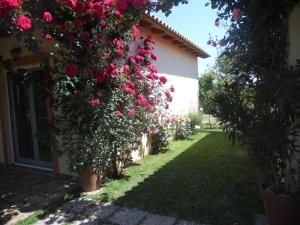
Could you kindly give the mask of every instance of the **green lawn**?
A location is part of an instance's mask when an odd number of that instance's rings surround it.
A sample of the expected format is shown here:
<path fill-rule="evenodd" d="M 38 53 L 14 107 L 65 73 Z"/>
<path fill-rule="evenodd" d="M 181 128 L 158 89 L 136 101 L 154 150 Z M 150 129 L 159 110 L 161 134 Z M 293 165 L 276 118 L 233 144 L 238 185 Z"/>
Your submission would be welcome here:
<path fill-rule="evenodd" d="M 201 223 L 205 223 L 213 225 L 231 225 L 236 222 L 240 225 L 253 225 L 254 215 L 261 212 L 261 204 L 258 192 L 258 178 L 257 173 L 253 165 L 245 153 L 227 141 L 221 131 L 205 131 L 191 137 L 191 140 L 179 141 L 172 142 L 168 152 L 161 154 L 148 156 L 137 162 L 137 164 L 126 169 L 124 178 L 117 180 L 107 182 L 100 193 L 92 198 L 98 201 L 115 201 L 116 204 L 137 208 L 159 214 L 173 216 Z"/>

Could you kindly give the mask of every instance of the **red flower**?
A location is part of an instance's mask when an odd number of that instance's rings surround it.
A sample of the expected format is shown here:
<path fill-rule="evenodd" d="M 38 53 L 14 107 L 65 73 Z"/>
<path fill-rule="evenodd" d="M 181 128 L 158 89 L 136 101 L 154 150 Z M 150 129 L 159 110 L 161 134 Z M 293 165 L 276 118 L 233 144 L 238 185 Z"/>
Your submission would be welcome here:
<path fill-rule="evenodd" d="M 140 30 L 136 27 L 138 26 L 133 26 L 131 31 L 132 35 L 133 36 L 135 40 L 139 37 L 140 34 Z"/>
<path fill-rule="evenodd" d="M 87 74 L 89 77 L 93 77 L 94 75 L 94 73 L 92 69 L 88 69 L 87 72 Z"/>
<path fill-rule="evenodd" d="M 115 116 L 118 117 L 122 116 L 122 113 L 119 111 L 115 111 Z"/>
<path fill-rule="evenodd" d="M 120 49 L 116 51 L 116 56 L 119 58 L 121 58 L 123 55 L 122 49 L 121 51 Z"/>
<path fill-rule="evenodd" d="M 89 102 L 92 106 L 96 106 L 100 104 L 100 100 L 97 98 L 91 98 L 90 97 Z"/>
<path fill-rule="evenodd" d="M 137 61 L 144 61 L 146 59 L 144 57 L 140 55 L 136 55 L 135 58 Z"/>
<path fill-rule="evenodd" d="M 67 38 L 70 43 L 71 41 L 71 43 L 75 42 L 76 39 L 75 34 L 71 33 L 70 33 Z"/>
<path fill-rule="evenodd" d="M 119 11 L 124 13 L 127 9 L 127 4 L 126 0 L 118 0 L 117 2 L 117 6 Z"/>
<path fill-rule="evenodd" d="M 151 72 L 156 73 L 158 72 L 156 67 L 155 67 L 151 65 L 149 65 L 148 68 Z"/>
<path fill-rule="evenodd" d="M 144 73 L 140 70 L 137 70 L 136 73 L 138 76 L 142 76 L 143 74 Z"/>
<path fill-rule="evenodd" d="M 163 76 L 162 76 L 160 77 L 159 78 L 160 82 L 164 84 L 167 82 L 167 78 Z"/>
<path fill-rule="evenodd" d="M 134 116 L 135 116 L 137 112 L 136 108 L 132 108 L 128 113 L 128 115 L 133 117 Z"/>
<path fill-rule="evenodd" d="M 126 73 L 130 71 L 130 70 L 129 66 L 125 65 L 123 67 L 123 72 Z"/>
<path fill-rule="evenodd" d="M 77 29 L 81 29 L 82 28 L 84 24 L 82 20 L 78 19 L 76 19 L 75 22 L 75 26 Z"/>
<path fill-rule="evenodd" d="M 66 74 L 71 77 L 73 77 L 77 75 L 78 69 L 77 71 L 77 66 L 74 64 L 68 64 L 65 69 Z"/>
<path fill-rule="evenodd" d="M 116 9 L 115 14 L 117 17 L 121 17 L 121 13 L 118 9 L 117 11 Z"/>
<path fill-rule="evenodd" d="M 11 10 L 18 7 L 20 4 L 20 0 L 1 0 L 0 3 L 0 17 L 1 17 L 7 14 Z"/>
<path fill-rule="evenodd" d="M 51 41 L 53 38 L 51 34 L 48 33 L 44 35 L 44 39 L 48 41 Z"/>
<path fill-rule="evenodd" d="M 156 61 L 158 57 L 154 54 L 151 54 L 151 59 L 155 61 Z"/>
<path fill-rule="evenodd" d="M 134 8 L 139 9 L 140 8 L 150 0 L 130 0 L 131 3 Z"/>
<path fill-rule="evenodd" d="M 50 12 L 46 11 L 43 13 L 43 21 L 46 23 L 51 23 L 53 19 L 52 14 Z"/>
<path fill-rule="evenodd" d="M 21 17 L 17 18 L 16 22 L 17 22 L 18 27 L 26 31 L 27 30 L 31 29 L 32 25 L 31 23 L 31 19 L 26 16 L 19 16 Z"/>

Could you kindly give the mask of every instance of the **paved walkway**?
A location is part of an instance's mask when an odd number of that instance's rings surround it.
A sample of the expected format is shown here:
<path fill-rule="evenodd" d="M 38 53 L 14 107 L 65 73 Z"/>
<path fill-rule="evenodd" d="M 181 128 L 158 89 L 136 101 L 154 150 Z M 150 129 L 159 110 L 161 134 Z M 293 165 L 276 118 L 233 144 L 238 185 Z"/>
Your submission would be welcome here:
<path fill-rule="evenodd" d="M 43 208 L 55 200 L 64 195 L 65 192 L 77 186 L 77 185 L 69 176 L 56 176 L 50 172 L 35 170 L 27 168 L 8 165 L 0 164 L 0 224 L 15 224 L 15 222 L 31 214 L 32 211 Z"/>
<path fill-rule="evenodd" d="M 85 198 L 79 198 L 74 200 L 73 200 L 58 209 L 56 213 L 48 215 L 45 219 L 37 222 L 36 225 L 50 225 L 48 224 L 57 225 L 69 224 L 76 225 L 202 225 L 191 222 L 180 220 L 173 217 L 162 216 L 146 212 L 136 209 L 130 209 L 126 207 L 119 207 L 110 203 L 96 203 L 92 201 Z"/>

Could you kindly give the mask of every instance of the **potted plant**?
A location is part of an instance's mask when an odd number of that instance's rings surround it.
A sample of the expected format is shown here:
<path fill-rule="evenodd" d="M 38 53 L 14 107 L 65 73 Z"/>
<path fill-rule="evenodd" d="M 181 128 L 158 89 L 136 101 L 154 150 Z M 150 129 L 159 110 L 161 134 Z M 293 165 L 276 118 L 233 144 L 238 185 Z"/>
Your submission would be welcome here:
<path fill-rule="evenodd" d="M 222 41 L 209 40 L 209 44 L 218 45 L 224 48 L 218 60 L 217 67 L 217 72 L 221 80 L 220 85 L 214 96 L 215 107 L 214 114 L 220 121 L 228 137 L 233 141 L 238 141 L 244 147 L 259 169 L 261 176 L 261 182 L 260 191 L 270 225 L 300 225 L 300 157 L 298 144 L 300 135 L 299 130 L 300 106 L 300 69 L 299 64 L 291 67 L 287 61 L 288 49 L 289 15 L 293 9 L 300 1 L 251 1 L 251 5 L 248 1 L 238 1 L 234 2 L 226 0 L 218 1 L 211 1 L 212 7 L 222 9 L 219 15 L 218 22 L 222 20 L 230 21 L 229 30 Z"/>

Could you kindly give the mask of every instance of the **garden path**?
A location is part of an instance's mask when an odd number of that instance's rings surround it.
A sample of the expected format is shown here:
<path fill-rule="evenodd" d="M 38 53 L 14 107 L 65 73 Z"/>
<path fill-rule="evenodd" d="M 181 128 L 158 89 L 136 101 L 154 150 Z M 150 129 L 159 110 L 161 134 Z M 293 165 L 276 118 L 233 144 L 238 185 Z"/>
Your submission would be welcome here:
<path fill-rule="evenodd" d="M 153 214 L 143 211 L 136 209 L 132 209 L 125 207 L 121 207 L 114 205 L 110 203 L 96 203 L 96 202 L 83 197 L 72 200 L 58 209 L 55 213 L 47 215 L 47 217 L 42 220 L 38 221 L 35 225 L 46 225 L 50 224 L 55 225 L 63 225 L 67 224 L 78 225 L 202 225 L 195 223 L 177 219 L 173 217 L 164 216 Z"/>

